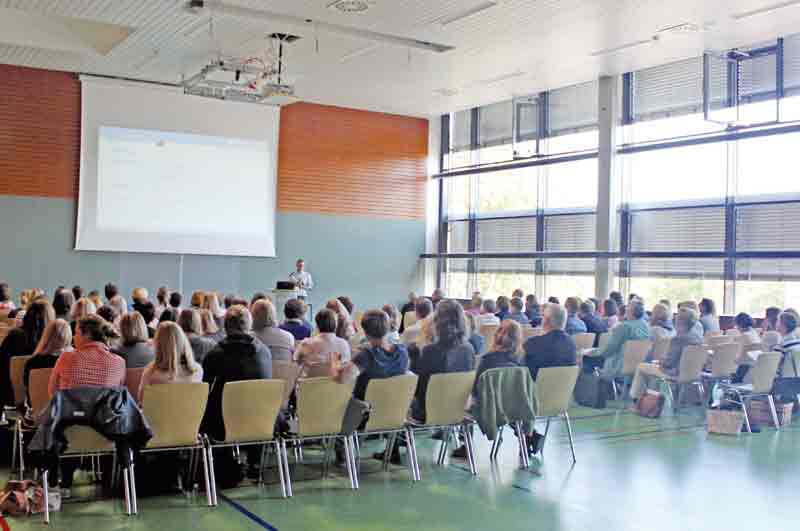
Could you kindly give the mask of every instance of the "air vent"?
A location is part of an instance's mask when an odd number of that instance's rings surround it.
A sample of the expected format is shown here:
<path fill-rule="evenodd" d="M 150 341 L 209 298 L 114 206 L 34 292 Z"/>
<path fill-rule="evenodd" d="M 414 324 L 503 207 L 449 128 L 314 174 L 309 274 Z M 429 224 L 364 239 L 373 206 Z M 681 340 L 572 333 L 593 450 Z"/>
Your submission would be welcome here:
<path fill-rule="evenodd" d="M 329 9 L 334 9 L 344 13 L 362 13 L 368 10 L 374 2 L 367 0 L 338 0 L 327 5 Z"/>

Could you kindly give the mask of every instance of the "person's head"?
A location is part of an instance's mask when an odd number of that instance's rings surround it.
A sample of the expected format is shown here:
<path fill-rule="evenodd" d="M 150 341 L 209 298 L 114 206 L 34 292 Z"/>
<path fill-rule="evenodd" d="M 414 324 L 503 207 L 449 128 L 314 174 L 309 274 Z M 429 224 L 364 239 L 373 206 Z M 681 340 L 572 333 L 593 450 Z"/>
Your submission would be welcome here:
<path fill-rule="evenodd" d="M 608 317 L 616 316 L 618 310 L 617 305 L 614 299 L 609 298 L 603 301 L 603 316 Z"/>
<path fill-rule="evenodd" d="M 189 334 L 202 335 L 203 333 L 201 316 L 199 311 L 195 309 L 185 309 L 180 312 L 177 323 L 184 332 L 184 333 Z"/>
<path fill-rule="evenodd" d="M 155 335 L 153 343 L 155 357 L 154 364 L 157 369 L 167 372 L 173 379 L 177 374 L 182 367 L 192 373 L 199 371 L 199 366 L 195 361 L 191 346 L 184 332 L 175 322 L 160 323 Z"/>
<path fill-rule="evenodd" d="M 671 301 L 668 299 L 660 299 L 658 303 L 664 305 L 671 313 L 672 304 L 671 306 Z"/>
<path fill-rule="evenodd" d="M 522 298 L 518 297 L 513 297 L 510 302 L 511 310 L 513 314 L 519 314 L 523 312 L 524 308 L 524 304 Z"/>
<path fill-rule="evenodd" d="M 149 297 L 149 293 L 147 289 L 143 287 L 137 287 L 132 290 L 131 295 L 131 299 L 134 304 L 138 303 L 141 304 L 148 301 Z"/>
<path fill-rule="evenodd" d="M 33 354 L 36 355 L 46 355 L 59 353 L 70 346 L 72 343 L 72 333 L 71 328 L 68 322 L 62 319 L 55 319 L 46 326 Z"/>
<path fill-rule="evenodd" d="M 177 292 L 172 292 L 169 296 L 169 306 L 173 308 L 180 308 L 182 301 L 182 297 L 181 293 Z"/>
<path fill-rule="evenodd" d="M 335 333 L 337 328 L 337 316 L 335 312 L 327 308 L 323 308 L 322 310 L 318 311 L 315 317 L 317 328 L 320 333 Z"/>
<path fill-rule="evenodd" d="M 613 291 L 609 293 L 609 297 L 608 298 L 614 301 L 618 307 L 624 304 L 624 300 L 622 295 L 621 292 L 617 291 Z"/>
<path fill-rule="evenodd" d="M 169 290 L 166 286 L 162 286 L 158 288 L 156 294 L 156 298 L 159 305 L 164 306 L 168 306 L 169 294 L 170 296 Z"/>
<path fill-rule="evenodd" d="M 223 303 L 226 310 L 227 309 L 234 305 L 234 300 L 235 296 L 233 294 L 229 294 L 224 297 Z"/>
<path fill-rule="evenodd" d="M 262 299 L 257 301 L 252 305 L 251 310 L 253 321 L 253 330 L 261 330 L 266 328 L 270 328 L 278 326 L 278 321 L 275 308 L 271 301 L 268 299 Z"/>
<path fill-rule="evenodd" d="M 103 305 L 103 302 L 97 290 L 91 290 L 87 296 L 87 298 L 95 304 L 95 306 L 99 308 L 99 307 Z M 76 297 L 75 301 L 76 300 L 80 299 L 80 297 Z"/>
<path fill-rule="evenodd" d="M 512 299 L 514 298 L 518 298 L 523 299 L 524 297 L 524 292 L 522 289 L 518 288 L 512 292 Z"/>
<path fill-rule="evenodd" d="M 149 340 L 147 325 L 143 316 L 138 312 L 131 312 L 121 317 L 119 324 L 119 329 L 122 340 L 125 345 L 132 345 L 138 343 L 145 342 Z"/>
<path fill-rule="evenodd" d="M 252 329 L 252 317 L 248 309 L 242 305 L 234 305 L 226 311 L 224 321 L 225 330 L 227 335 L 237 335 L 248 334 Z"/>
<path fill-rule="evenodd" d="M 577 297 L 568 297 L 565 302 L 564 306 L 567 311 L 569 316 L 574 316 L 578 312 L 579 308 L 579 303 Z"/>
<path fill-rule="evenodd" d="M 596 312 L 600 305 L 600 301 L 595 297 L 588 297 L 587 300 L 591 302 L 592 302 L 593 306 L 595 309 Z"/>
<path fill-rule="evenodd" d="M 679 310 L 683 308 L 692 309 L 695 313 L 699 313 L 699 310 L 697 302 L 692 300 L 686 300 L 688 301 L 683 301 L 678 303 L 678 306 L 677 306 Z"/>
<path fill-rule="evenodd" d="M 290 299 L 285 303 L 284 308 L 284 315 L 287 320 L 292 320 L 301 319 L 305 312 L 305 307 L 302 301 L 298 299 Z"/>
<path fill-rule="evenodd" d="M 675 324 L 679 335 L 684 335 L 690 332 L 698 322 L 698 315 L 695 310 L 687 307 L 683 307 L 677 312 Z"/>
<path fill-rule="evenodd" d="M 768 325 L 767 328 L 775 329 L 777 326 L 778 317 L 781 313 L 781 309 L 777 307 L 767 307 L 765 313 L 765 319 Z"/>
<path fill-rule="evenodd" d="M 114 308 L 118 315 L 124 315 L 129 312 L 126 303 L 124 299 L 121 295 L 116 295 L 111 298 L 107 303 Z"/>
<path fill-rule="evenodd" d="M 651 324 L 656 325 L 670 320 L 670 316 L 667 307 L 660 303 L 653 306 L 651 314 Z"/>
<path fill-rule="evenodd" d="M 190 302 L 191 306 L 198 309 L 203 308 L 203 304 L 206 297 L 205 291 L 197 290 L 192 293 Z"/>
<path fill-rule="evenodd" d="M 409 292 L 408 297 L 408 302 L 412 304 L 416 303 L 417 297 L 416 293 L 412 291 L 413 292 Z"/>
<path fill-rule="evenodd" d="M 444 290 L 440 288 L 437 288 L 432 292 L 431 299 L 435 306 L 440 301 L 444 299 L 446 295 L 445 294 Z"/>
<path fill-rule="evenodd" d="M 389 316 L 390 320 L 390 331 L 394 332 L 398 330 L 399 324 L 399 313 L 396 307 L 392 304 L 386 304 L 382 306 L 382 310 Z"/>
<path fill-rule="evenodd" d="M 796 309 L 792 308 L 787 308 L 783 310 L 784 313 L 788 313 L 793 315 L 799 322 L 800 320 L 800 314 Z"/>
<path fill-rule="evenodd" d="M 566 325 L 567 317 L 567 310 L 560 305 L 552 303 L 548 303 L 544 307 L 542 318 L 543 318 L 542 327 L 545 332 L 556 330 L 564 330 Z"/>
<path fill-rule="evenodd" d="M 433 304 L 427 297 L 421 297 L 416 300 L 415 305 L 415 312 L 418 319 L 421 320 L 427 318 L 433 311 Z"/>
<path fill-rule="evenodd" d="M 374 342 L 381 341 L 389 333 L 390 327 L 389 316 L 383 310 L 373 309 L 364 313 L 361 322 L 361 326 L 367 339 Z"/>
<path fill-rule="evenodd" d="M 161 314 L 159 318 L 159 322 L 177 322 L 178 316 L 178 308 L 169 307 L 164 309 Z"/>
<path fill-rule="evenodd" d="M 144 319 L 145 323 L 149 325 L 155 318 L 155 307 L 152 302 L 146 300 L 143 302 L 134 304 L 134 308 L 135 312 L 140 314 Z"/>
<path fill-rule="evenodd" d="M 220 317 L 224 315 L 224 311 L 221 306 L 218 298 L 215 293 L 211 292 L 207 292 L 203 300 L 202 308 L 210 310 L 212 314 L 216 317 Z M 241 305 L 241 303 L 245 303 L 242 305 L 247 305 L 246 301 L 237 300 L 235 305 Z"/>
<path fill-rule="evenodd" d="M 517 351 L 522 340 L 522 332 L 521 325 L 516 321 L 508 319 L 502 322 L 496 331 L 492 339 L 492 343 L 489 348 L 490 351 L 501 352 L 511 352 L 516 356 Z"/>
<path fill-rule="evenodd" d="M 742 312 L 735 316 L 735 322 L 736 328 L 743 332 L 751 329 L 754 323 L 752 318 L 748 313 Z"/>
<path fill-rule="evenodd" d="M 96 305 L 87 298 L 80 298 L 74 305 L 72 309 L 71 318 L 76 321 L 83 318 L 96 313 Z"/>
<path fill-rule="evenodd" d="M 354 304 L 350 297 L 346 296 L 340 296 L 336 298 L 342 303 L 342 304 L 350 315 L 353 315 L 354 305 Z"/>
<path fill-rule="evenodd" d="M 54 296 L 52 304 L 57 316 L 63 317 L 68 315 L 75 301 L 72 292 L 67 290 L 59 290 Z"/>
<path fill-rule="evenodd" d="M 701 316 L 706 315 L 716 316 L 716 307 L 712 299 L 707 298 L 703 298 L 698 305 Z"/>
<path fill-rule="evenodd" d="M 267 295 L 263 292 L 257 291 L 259 292 L 255 292 L 251 298 L 250 304 L 251 308 L 257 301 L 267 299 Z"/>
<path fill-rule="evenodd" d="M 473 294 L 470 307 L 480 309 L 482 305 L 483 301 L 483 299 L 479 293 L 475 293 L 477 294 Z"/>
<path fill-rule="evenodd" d="M 99 342 L 108 345 L 111 340 L 121 337 L 112 325 L 97 315 L 89 315 L 78 320 L 75 329 L 75 346 L 79 351 L 91 342 Z"/>
<path fill-rule="evenodd" d="M 528 310 L 534 310 L 539 311 L 539 303 L 536 295 L 531 293 L 526 296 L 525 301 L 525 305 Z"/>
<path fill-rule="evenodd" d="M 560 304 L 560 300 L 558 297 L 554 296 L 550 296 L 548 299 L 548 303 L 551 304 L 561 305 Z"/>
<path fill-rule="evenodd" d="M 84 291 L 82 287 L 78 285 L 76 285 L 72 287 L 71 291 L 75 301 L 83 297 Z"/>
<path fill-rule="evenodd" d="M 217 334 L 219 330 L 214 318 L 210 311 L 206 309 L 201 309 L 203 310 L 198 310 L 200 314 L 202 323 L 203 331 L 203 335 L 210 335 Z"/>
<path fill-rule="evenodd" d="M 589 316 L 594 315 L 595 311 L 595 307 L 594 303 L 590 300 L 585 300 L 580 306 L 580 313 L 584 316 Z"/>
<path fill-rule="evenodd" d="M 777 330 L 782 336 L 786 336 L 795 332 L 798 324 L 798 320 L 796 314 L 783 311 L 778 318 Z"/>
<path fill-rule="evenodd" d="M 0 302 L 10 302 L 12 295 L 11 290 L 7 282 L 0 282 Z"/>
<path fill-rule="evenodd" d="M 497 309 L 496 302 L 490 299 L 485 299 L 483 302 L 483 308 L 482 310 L 484 314 L 493 314 L 497 313 Z"/>
<path fill-rule="evenodd" d="M 108 302 L 113 298 L 119 294 L 119 290 L 116 284 L 110 282 L 105 285 L 104 290 L 105 297 Z"/>
<path fill-rule="evenodd" d="M 618 305 L 617 310 L 617 315 L 620 320 L 626 319 L 628 307 L 628 306 L 624 304 L 622 305 Z"/>
<path fill-rule="evenodd" d="M 496 305 L 498 312 L 508 312 L 510 309 L 510 301 L 508 297 L 504 296 L 499 296 L 496 301 Z"/>
<path fill-rule="evenodd" d="M 114 308 L 109 305 L 101 305 L 97 310 L 96 314 L 101 317 L 105 320 L 110 323 L 114 323 L 118 316 Z"/>
<path fill-rule="evenodd" d="M 463 307 L 457 301 L 451 300 L 443 300 L 439 304 L 434 315 L 434 323 L 436 336 L 441 343 L 445 345 L 457 345 L 466 341 L 466 324 Z"/>
<path fill-rule="evenodd" d="M 639 299 L 634 299 L 630 301 L 627 308 L 626 317 L 629 320 L 639 320 L 643 318 L 645 314 L 645 310 L 644 305 Z"/>
<path fill-rule="evenodd" d="M 55 313 L 51 304 L 47 300 L 41 299 L 30 303 L 23 318 L 22 329 L 25 335 L 26 341 L 31 348 L 36 346 L 48 324 L 55 319 Z"/>
<path fill-rule="evenodd" d="M 635 293 L 630 293 L 628 297 L 628 302 L 630 302 L 636 299 L 640 299 L 640 297 Z"/>
<path fill-rule="evenodd" d="M 303 272 L 305 268 L 305 263 L 303 259 L 299 258 L 296 262 L 296 271 L 299 272 Z"/>

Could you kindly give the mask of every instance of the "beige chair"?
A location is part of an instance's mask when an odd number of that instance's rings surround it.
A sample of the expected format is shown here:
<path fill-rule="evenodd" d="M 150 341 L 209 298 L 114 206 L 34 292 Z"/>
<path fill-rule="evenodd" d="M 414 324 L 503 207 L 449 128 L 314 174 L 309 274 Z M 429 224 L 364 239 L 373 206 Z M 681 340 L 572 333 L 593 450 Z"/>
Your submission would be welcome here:
<path fill-rule="evenodd" d="M 10 377 L 13 393 L 15 405 L 19 406 L 25 402 L 26 396 L 24 385 L 24 366 L 31 356 L 14 356 L 10 358 Z"/>
<path fill-rule="evenodd" d="M 611 332 L 604 332 L 606 333 L 601 333 L 598 338 L 598 349 L 603 350 L 608 344 L 611 336 Z"/>
<path fill-rule="evenodd" d="M 144 369 L 145 368 L 133 368 L 126 370 L 126 382 L 125 384 L 128 390 L 134 398 L 136 400 L 138 400 L 139 389 Z"/>
<path fill-rule="evenodd" d="M 398 433 L 404 433 L 406 438 L 408 457 L 408 465 L 412 481 L 419 481 L 420 477 L 414 435 L 412 429 L 407 425 L 406 418 L 408 410 L 416 388 L 418 378 L 414 373 L 383 379 L 371 379 L 367 388 L 365 399 L 371 406 L 369 420 L 363 433 L 364 435 L 377 434 L 389 436 L 384 454 L 384 470 L 388 470 L 390 457 Z"/>
<path fill-rule="evenodd" d="M 721 384 L 721 388 L 736 395 L 736 400 L 725 398 L 724 400 L 741 406 L 748 432 L 752 432 L 747 410 L 747 402 L 755 398 L 766 398 L 770 406 L 774 424 L 780 431 L 780 424 L 778 419 L 773 396 L 771 394 L 772 387 L 781 358 L 781 354 L 776 352 L 767 352 L 759 355 L 754 366 L 750 370 L 752 384 Z"/>
<path fill-rule="evenodd" d="M 209 507 L 217 505 L 216 491 L 213 486 L 213 456 L 198 431 L 206 408 L 209 387 L 207 383 L 174 383 L 172 384 L 148 385 L 143 390 L 142 410 L 150 425 L 154 436 L 140 453 L 150 453 L 181 450 L 191 450 L 191 458 L 189 469 L 192 476 L 196 468 L 198 453 L 202 460 L 207 501 Z M 132 495 L 135 503 L 135 487 Z"/>
<path fill-rule="evenodd" d="M 643 363 L 646 356 L 651 350 L 653 345 L 650 340 L 629 340 L 624 343 L 623 352 L 623 369 L 621 374 L 627 385 L 633 377 L 640 363 Z M 626 388 L 623 392 L 623 397 L 629 396 Z M 615 393 L 617 395 L 617 387 L 614 383 Z"/>
<path fill-rule="evenodd" d="M 671 342 L 671 338 L 661 338 L 655 341 L 653 345 L 651 353 L 651 357 L 653 361 L 663 361 L 669 349 Z"/>
<path fill-rule="evenodd" d="M 297 380 L 302 370 L 301 366 L 293 362 L 287 361 L 272 361 L 272 378 L 278 380 L 282 380 L 286 382 L 284 392 L 283 404 L 282 407 L 287 407 L 290 396 L 295 388 Z"/>
<path fill-rule="evenodd" d="M 706 347 L 694 345 L 691 345 L 684 348 L 681 356 L 678 377 L 666 376 L 656 378 L 665 384 L 674 410 L 679 408 L 681 396 L 681 389 L 689 385 L 696 385 L 700 392 L 701 397 L 705 397 L 705 390 L 702 381 L 702 371 L 711 353 Z M 673 386 L 676 387 L 677 397 L 673 390 Z"/>
<path fill-rule="evenodd" d="M 741 333 L 738 329 L 734 328 L 732 328 L 724 331 L 724 335 L 736 337 L 741 335 Z"/>
<path fill-rule="evenodd" d="M 709 339 L 711 337 L 715 337 L 722 336 L 723 334 L 722 330 L 717 330 L 715 331 L 710 331 L 705 333 L 704 336 L 705 339 Z"/>
<path fill-rule="evenodd" d="M 713 379 L 729 379 L 733 373 L 737 370 L 736 359 L 740 352 L 740 345 L 733 343 L 729 343 L 716 346 L 712 348 L 712 352 L 710 372 L 706 376 Z"/>
<path fill-rule="evenodd" d="M 263 484 L 263 479 L 267 450 L 270 445 L 274 446 L 283 497 L 291 496 L 291 491 L 287 491 L 285 476 L 287 467 L 282 460 L 284 456 L 280 442 L 275 438 L 274 427 L 284 398 L 285 380 L 253 380 L 230 382 L 226 383 L 223 389 L 222 404 L 223 419 L 225 427 L 225 441 L 209 441 L 209 452 L 216 448 L 261 445 L 262 449 L 259 471 L 259 484 Z M 217 498 L 213 472 L 212 474 L 213 499 Z"/>
<path fill-rule="evenodd" d="M 332 365 L 329 361 L 325 363 L 316 363 L 303 365 L 301 374 L 303 378 L 323 378 L 331 376 Z"/>
<path fill-rule="evenodd" d="M 343 439 L 348 474 L 351 488 L 358 489 L 358 470 L 355 452 L 355 442 L 352 434 L 341 434 L 343 419 L 353 392 L 353 386 L 349 384 L 341 384 L 329 378 L 299 379 L 297 386 L 297 404 L 298 432 L 294 438 L 280 441 L 286 475 L 287 491 L 291 494 L 291 479 L 286 450 L 286 443 L 298 445 L 307 440 L 314 439 L 323 439 L 327 448 L 338 439 Z"/>
<path fill-rule="evenodd" d="M 413 325 L 417 322 L 417 315 L 415 311 L 408 311 L 403 314 L 403 319 L 404 329 Z"/>
<path fill-rule="evenodd" d="M 587 332 L 585 333 L 579 333 L 572 336 L 576 344 L 576 348 L 579 350 L 593 348 L 596 337 L 596 334 Z"/>
<path fill-rule="evenodd" d="M 545 442 L 552 418 L 563 417 L 567 427 L 573 462 L 575 464 L 576 460 L 571 423 L 568 413 L 568 409 L 577 379 L 580 367 L 574 366 L 556 367 L 543 368 L 539 370 L 536 381 L 537 413 L 537 418 L 545 417 L 547 421 L 545 432 Z"/>
<path fill-rule="evenodd" d="M 30 372 L 28 394 L 30 398 L 31 408 L 34 418 L 48 405 L 50 398 L 48 390 L 49 384 L 49 380 L 52 369 L 37 369 Z M 33 430 L 23 428 L 23 416 L 18 416 L 14 425 L 12 448 L 12 454 L 11 471 L 18 471 L 19 479 L 23 479 L 25 470 L 24 439 L 25 434 Z"/>
<path fill-rule="evenodd" d="M 723 344 L 730 343 L 734 343 L 734 336 L 716 335 L 708 335 L 710 334 L 714 334 L 714 332 L 710 332 L 705 335 L 704 340 L 708 346 L 712 347 Z"/>
<path fill-rule="evenodd" d="M 414 432 L 441 429 L 445 433 L 445 437 L 440 448 L 437 463 L 443 466 L 445 461 L 450 438 L 456 434 L 457 428 L 463 428 L 466 449 L 471 472 L 476 475 L 474 448 L 471 430 L 472 421 L 465 418 L 465 412 L 475 379 L 475 371 L 437 374 L 431 374 L 426 393 L 426 421 L 424 425 L 413 423 L 412 428 Z"/>

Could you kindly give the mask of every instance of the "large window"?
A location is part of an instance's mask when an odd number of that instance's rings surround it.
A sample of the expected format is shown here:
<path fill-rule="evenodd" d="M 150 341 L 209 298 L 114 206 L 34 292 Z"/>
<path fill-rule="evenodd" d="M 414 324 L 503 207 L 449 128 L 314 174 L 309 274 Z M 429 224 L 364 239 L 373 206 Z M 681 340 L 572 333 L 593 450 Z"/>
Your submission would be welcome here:
<path fill-rule="evenodd" d="M 668 299 L 674 306 L 681 301 L 691 300 L 698 301 L 704 297 L 712 298 L 721 309 L 724 298 L 723 261 L 714 259 L 679 259 L 671 258 L 661 259 L 637 258 L 630 261 L 630 278 L 629 285 L 630 293 L 634 293 L 643 298 L 648 306 L 656 303 L 662 299 Z"/>

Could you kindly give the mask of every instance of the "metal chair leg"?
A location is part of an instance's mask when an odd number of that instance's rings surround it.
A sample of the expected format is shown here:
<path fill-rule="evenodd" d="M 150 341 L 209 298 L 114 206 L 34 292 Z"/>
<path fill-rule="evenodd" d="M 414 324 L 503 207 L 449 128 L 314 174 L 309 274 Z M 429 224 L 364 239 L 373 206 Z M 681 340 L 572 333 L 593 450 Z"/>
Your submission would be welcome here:
<path fill-rule="evenodd" d="M 127 466 L 123 470 L 123 478 L 124 498 L 126 510 L 126 514 L 130 516 L 132 513 L 131 502 L 130 498 L 129 477 L 129 470 Z"/>
<path fill-rule="evenodd" d="M 396 433 L 392 433 L 387 439 L 386 446 L 384 451 L 383 466 L 384 472 L 389 470 L 391 455 L 393 452 L 396 441 L 397 435 Z M 409 462 L 411 461 L 409 458 Z"/>
<path fill-rule="evenodd" d="M 440 466 L 444 466 L 446 458 L 447 451 L 451 434 L 451 432 L 449 428 L 442 430 L 444 438 L 441 443 L 437 460 L 437 464 Z"/>
<path fill-rule="evenodd" d="M 45 525 L 50 523 L 49 496 L 49 474 L 47 469 L 44 469 L 42 476 L 43 487 L 44 521 Z"/>
<path fill-rule="evenodd" d="M 282 453 L 280 450 L 280 441 L 274 441 L 275 447 L 276 462 L 278 470 L 280 484 L 283 498 L 287 498 L 287 492 L 285 476 L 285 470 L 284 472 Z"/>
<path fill-rule="evenodd" d="M 492 448 L 490 452 L 490 461 L 495 461 L 499 453 L 500 447 L 502 446 L 503 438 L 503 431 L 504 427 L 502 425 L 498 430 L 497 434 L 494 441 L 493 440 Z"/>
<path fill-rule="evenodd" d="M 351 487 L 351 489 L 356 490 L 358 487 L 356 481 L 352 458 L 352 454 L 351 441 L 349 436 L 344 436 L 343 439 L 345 451 L 345 457 L 347 469 Z"/>
<path fill-rule="evenodd" d="M 748 433 L 752 433 L 751 425 L 748 414 L 746 404 L 742 395 L 737 391 L 737 396 L 743 412 L 746 426 Z"/>
<path fill-rule="evenodd" d="M 213 490 L 215 487 L 211 485 L 210 475 L 209 470 L 209 463 L 207 449 L 203 448 L 200 450 L 203 463 L 204 479 L 206 493 L 207 503 L 209 507 L 214 507 L 214 499 Z"/>
<path fill-rule="evenodd" d="M 214 466 L 213 450 L 210 444 L 208 444 L 208 440 L 206 440 L 205 450 L 207 457 L 208 467 L 210 478 L 210 486 L 212 494 L 212 500 L 213 506 L 218 506 L 218 501 L 216 487 L 215 469 Z"/>
<path fill-rule="evenodd" d="M 414 430 L 409 427 L 406 430 L 406 437 L 407 449 L 409 452 L 409 459 L 413 466 L 413 477 L 414 481 L 421 481 L 421 476 L 418 455 L 415 440 Z"/>
<path fill-rule="evenodd" d="M 17 439 L 18 449 L 19 471 L 19 479 L 23 481 L 25 468 L 24 449 L 24 437 L 22 427 L 22 423 L 21 419 L 18 419 L 17 424 Z"/>
<path fill-rule="evenodd" d="M 469 465 L 471 474 L 473 475 L 477 475 L 477 468 L 475 455 L 474 448 L 474 443 L 472 431 L 470 426 L 464 424 L 463 430 Z"/>
<path fill-rule="evenodd" d="M 288 453 L 286 447 L 286 442 L 283 438 L 280 441 L 280 450 L 282 457 L 282 461 L 285 473 L 286 487 L 287 496 L 291 497 L 293 496 L 289 464 L 288 459 Z"/>
<path fill-rule="evenodd" d="M 520 468 L 523 469 L 528 469 L 530 465 L 529 460 L 528 452 L 527 435 L 524 431 L 522 424 L 522 422 L 516 421 L 515 425 L 517 432 L 519 446 Z"/>
<path fill-rule="evenodd" d="M 573 435 L 570 418 L 567 411 L 565 409 L 564 413 L 564 417 L 566 422 L 568 433 L 571 451 L 574 465 L 576 463 L 576 459 L 574 446 Z"/>
<path fill-rule="evenodd" d="M 772 417 L 775 426 L 777 430 L 781 430 L 781 425 L 779 421 L 775 404 L 774 399 L 772 395 L 767 395 L 767 399 L 769 403 Z"/>

